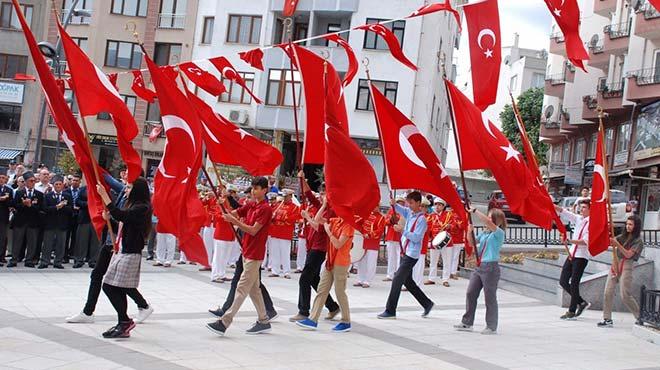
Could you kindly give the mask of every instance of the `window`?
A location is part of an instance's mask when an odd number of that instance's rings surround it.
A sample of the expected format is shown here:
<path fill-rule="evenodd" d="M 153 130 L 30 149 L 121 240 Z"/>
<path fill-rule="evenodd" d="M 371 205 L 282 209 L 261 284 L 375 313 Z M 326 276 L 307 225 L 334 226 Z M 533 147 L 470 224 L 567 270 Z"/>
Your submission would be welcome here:
<path fill-rule="evenodd" d="M 606 130 L 605 138 L 606 144 L 606 155 L 610 155 L 613 151 L 614 137 L 614 130 L 615 129 L 611 128 Z"/>
<path fill-rule="evenodd" d="M 0 9 L 0 28 L 3 28 L 19 30 L 21 29 L 20 23 L 17 15 L 14 10 L 13 6 L 11 2 L 2 2 Z M 21 7 L 27 23 L 29 25 L 31 25 L 32 16 L 33 12 L 33 6 L 21 4 Z"/>
<path fill-rule="evenodd" d="M 77 102 L 73 93 L 73 90 L 69 89 L 65 89 L 64 94 L 65 99 L 71 110 L 74 115 L 78 115 L 79 114 L 79 110 Z"/>
<path fill-rule="evenodd" d="M 365 36 L 363 46 L 366 49 L 387 50 L 388 47 L 384 39 L 377 35 L 373 32 L 367 31 L 369 32 L 365 32 Z M 400 44 L 403 48 L 404 35 L 405 31 L 405 21 L 402 20 L 398 21 L 392 22 L 383 25 L 395 34 Z M 371 24 L 379 23 L 386 20 L 383 19 L 367 18 L 366 23 Z"/>
<path fill-rule="evenodd" d="M 618 127 L 618 132 L 616 150 L 617 153 L 626 152 L 629 150 L 629 145 L 631 138 L 631 124 L 629 123 L 627 124 L 623 124 Z"/>
<path fill-rule="evenodd" d="M 127 69 L 136 69 L 140 68 L 142 58 L 142 54 L 139 45 L 135 43 L 108 40 L 106 46 L 105 66 Z"/>
<path fill-rule="evenodd" d="M 516 75 L 514 75 L 510 80 L 509 90 L 513 92 L 514 91 L 516 90 L 518 76 Z"/>
<path fill-rule="evenodd" d="M 279 106 L 293 106 L 293 91 L 291 86 L 292 72 L 288 70 L 271 69 L 269 70 L 268 83 L 266 97 L 266 105 Z M 295 89 L 295 93 L 297 100 L 297 105 L 299 106 L 301 94 L 301 79 L 299 71 L 293 71 L 293 77 Z"/>
<path fill-rule="evenodd" d="M 369 81 L 361 79 L 359 81 L 356 106 L 356 110 L 373 110 L 373 106 L 371 100 L 371 95 L 369 87 Z M 372 80 L 371 82 L 375 85 L 378 90 L 384 94 L 392 104 L 396 104 L 398 82 Z"/>
<path fill-rule="evenodd" d="M 260 33 L 262 20 L 262 16 L 238 15 L 229 15 L 228 28 L 226 42 L 230 43 L 249 44 L 258 44 L 260 39 Z"/>
<path fill-rule="evenodd" d="M 595 158 L 597 147 L 597 138 L 598 134 L 596 133 L 594 133 L 591 138 L 589 144 L 588 150 L 588 154 L 589 158 Z"/>
<path fill-rule="evenodd" d="M 561 161 L 561 157 L 562 151 L 561 153 L 562 147 L 559 145 L 553 145 L 552 148 L 552 153 L 551 162 L 556 163 L 562 162 Z"/>
<path fill-rule="evenodd" d="M 538 73 L 533 73 L 532 78 L 531 87 L 534 88 L 544 88 L 545 78 L 544 74 Z"/>
<path fill-rule="evenodd" d="M 78 9 L 83 9 L 91 12 L 93 7 L 93 0 L 79 0 L 75 8 Z M 90 17 L 78 16 L 72 16 L 70 20 L 70 24 L 88 24 L 92 21 Z M 62 6 L 62 20 L 64 23 L 66 15 L 74 2 L 74 0 L 64 0 Z"/>
<path fill-rule="evenodd" d="M 575 144 L 573 155 L 573 163 L 582 163 L 584 159 L 585 149 L 585 140 L 581 138 L 576 141 Z"/>
<path fill-rule="evenodd" d="M 383 183 L 387 181 L 385 175 L 385 171 L 383 157 L 380 155 L 372 155 L 366 154 L 365 157 L 369 161 L 373 168 L 379 183 Z"/>
<path fill-rule="evenodd" d="M 212 40 L 214 24 L 214 17 L 204 17 L 202 36 L 201 44 L 211 44 Z"/>
<path fill-rule="evenodd" d="M 155 103 L 149 103 L 147 107 L 147 113 L 145 121 L 148 122 L 160 123 L 161 122 L 161 116 L 158 101 L 153 102 Z"/>
<path fill-rule="evenodd" d="M 162 0 L 160 11 L 158 28 L 185 29 L 185 23 L 187 0 Z"/>
<path fill-rule="evenodd" d="M 112 0 L 111 13 L 116 14 L 129 16 L 133 16 L 146 17 L 147 13 L 148 0 Z"/>
<path fill-rule="evenodd" d="M 72 41 L 73 40 L 86 54 L 88 50 L 88 38 L 84 37 L 71 37 Z M 65 53 L 62 53 L 62 59 L 66 61 L 66 57 Z"/>
<path fill-rule="evenodd" d="M 126 104 L 129 111 L 134 117 L 135 113 L 135 109 L 136 103 L 137 100 L 135 96 L 120 94 L 120 95 L 124 100 L 125 104 Z M 110 114 L 106 112 L 100 112 L 97 116 L 98 119 L 106 120 L 110 120 L 111 118 Z"/>
<path fill-rule="evenodd" d="M 162 66 L 166 65 L 175 64 L 181 62 L 181 52 L 182 48 L 181 44 L 157 43 L 155 45 L 154 58 L 154 62 L 158 65 Z"/>
<path fill-rule="evenodd" d="M 27 56 L 14 55 L 8 54 L 0 54 L 0 78 L 13 79 L 16 73 L 26 73 L 28 59 Z"/>
<path fill-rule="evenodd" d="M 252 102 L 252 98 L 250 94 L 241 86 L 236 83 L 232 80 L 226 79 L 223 76 L 222 81 L 227 89 L 226 93 L 222 93 L 218 98 L 218 101 L 223 102 L 243 104 L 249 104 Z M 239 75 L 244 79 L 246 87 L 252 90 L 253 88 L 255 74 L 247 72 L 239 72 Z"/>
<path fill-rule="evenodd" d="M 0 104 L 0 131 L 12 131 L 16 132 L 19 131 L 22 106 L 18 105 Z"/>
<path fill-rule="evenodd" d="M 308 32 L 309 24 L 307 23 L 296 23 L 294 29 L 293 41 L 294 40 L 299 40 L 306 39 L 308 36 Z M 307 41 L 299 43 L 299 45 L 307 45 Z"/>
<path fill-rule="evenodd" d="M 334 33 L 340 31 L 341 31 L 341 25 L 339 24 L 334 24 L 332 23 L 327 25 L 326 33 Z M 325 42 L 325 46 L 337 46 L 337 43 L 326 40 Z"/>
<path fill-rule="evenodd" d="M 569 143 L 563 143 L 562 146 L 562 162 L 567 163 L 569 160 L 569 152 L 570 146 L 569 148 Z"/>

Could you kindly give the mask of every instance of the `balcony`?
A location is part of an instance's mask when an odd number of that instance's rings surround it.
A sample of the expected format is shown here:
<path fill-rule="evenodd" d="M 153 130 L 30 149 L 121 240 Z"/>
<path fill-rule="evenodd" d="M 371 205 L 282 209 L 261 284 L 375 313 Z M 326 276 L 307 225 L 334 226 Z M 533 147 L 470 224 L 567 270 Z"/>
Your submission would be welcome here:
<path fill-rule="evenodd" d="M 590 41 L 587 46 L 589 53 L 590 60 L 587 62 L 590 67 L 596 68 L 601 70 L 605 70 L 609 68 L 610 54 L 604 53 L 603 48 L 603 41 L 601 40 Z"/>
<path fill-rule="evenodd" d="M 542 122 L 541 126 L 540 124 L 539 140 L 545 143 L 554 143 L 559 141 L 563 139 L 564 135 L 560 133 L 560 122 Z"/>
<path fill-rule="evenodd" d="M 549 75 L 545 77 L 545 82 L 544 93 L 547 95 L 556 97 L 563 98 L 566 84 L 566 80 L 565 73 L 561 73 L 554 75 Z"/>
<path fill-rule="evenodd" d="M 583 97 L 582 101 L 583 99 L 582 119 L 587 121 L 598 122 L 598 114 L 597 110 L 598 104 L 598 97 L 595 95 L 587 95 Z"/>
<path fill-rule="evenodd" d="M 645 103 L 660 99 L 660 68 L 650 68 L 641 70 L 630 72 L 628 78 L 628 82 L 627 99 L 633 101 L 640 103 Z"/>
<path fill-rule="evenodd" d="M 566 56 L 565 45 L 565 40 L 563 35 L 561 32 L 557 32 L 550 35 L 550 40 L 549 53 L 559 55 Z"/>
<path fill-rule="evenodd" d="M 616 11 L 617 0 L 594 0 L 593 11 L 597 14 L 606 17 L 610 18 L 610 13 Z"/>
<path fill-rule="evenodd" d="M 360 0 L 300 0 L 297 6 L 296 10 L 302 12 L 319 11 L 338 12 L 357 12 Z M 284 7 L 285 0 L 270 0 L 270 9 L 275 12 L 282 12 Z"/>
<path fill-rule="evenodd" d="M 574 82 L 576 69 L 574 65 L 566 60 L 565 65 L 565 78 L 566 82 Z"/>
<path fill-rule="evenodd" d="M 566 108 L 561 108 L 561 111 L 559 115 L 560 121 L 560 133 L 563 133 L 572 132 L 578 129 L 576 126 L 571 124 L 571 118 L 569 113 Z"/>
<path fill-rule="evenodd" d="M 620 115 L 626 112 L 628 108 L 624 108 L 622 104 L 623 98 L 624 80 L 618 82 L 603 84 L 598 88 L 597 105 L 603 108 L 604 112 L 614 116 Z"/>
<path fill-rule="evenodd" d="M 634 33 L 637 36 L 653 40 L 660 40 L 660 11 L 656 9 L 647 1 L 636 15 L 636 19 Z"/>
<path fill-rule="evenodd" d="M 620 55 L 628 49 L 631 24 L 630 20 L 627 22 L 605 26 L 604 28 L 604 32 L 607 37 L 604 37 L 603 44 L 603 53 L 611 55 Z"/>
<path fill-rule="evenodd" d="M 181 30 L 185 28 L 185 24 L 186 14 L 180 14 L 160 13 L 158 19 L 158 28 L 161 29 L 181 29 Z"/>

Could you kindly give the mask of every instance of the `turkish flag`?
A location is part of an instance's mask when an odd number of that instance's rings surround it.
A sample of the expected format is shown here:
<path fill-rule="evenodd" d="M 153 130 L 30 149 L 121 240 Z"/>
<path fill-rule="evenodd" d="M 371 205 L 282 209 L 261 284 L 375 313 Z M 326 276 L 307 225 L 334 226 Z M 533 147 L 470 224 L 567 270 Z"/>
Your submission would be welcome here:
<path fill-rule="evenodd" d="M 158 218 L 158 232 L 174 234 L 177 238 L 181 249 L 188 259 L 208 266 L 208 258 L 205 246 L 200 236 L 199 231 L 206 221 L 206 213 L 196 190 L 197 175 L 202 163 L 202 125 L 194 111 L 190 107 L 187 98 L 178 88 L 175 80 L 169 78 L 146 54 L 145 58 L 159 102 L 162 122 L 167 140 L 159 166 L 154 178 L 154 194 L 152 202 L 155 214 Z"/>
<path fill-rule="evenodd" d="M 356 75 L 358 70 L 358 62 L 355 54 L 352 48 L 348 42 L 335 33 L 336 34 L 330 34 L 323 36 L 326 40 L 334 42 L 340 45 L 345 51 L 347 55 L 348 61 L 348 69 L 344 77 L 343 82 L 344 87 L 348 86 L 352 81 Z"/>
<path fill-rule="evenodd" d="M 589 55 L 579 34 L 580 22 L 580 11 L 577 0 L 544 0 L 548 8 L 564 35 L 567 57 L 573 65 L 577 66 L 586 72 L 583 61 L 589 59 Z"/>
<path fill-rule="evenodd" d="M 140 70 L 136 70 L 132 71 L 134 78 L 131 88 L 134 93 L 139 97 L 144 100 L 150 103 L 154 103 L 156 97 L 156 93 L 146 87 L 143 76 Z"/>
<path fill-rule="evenodd" d="M 460 15 L 451 5 L 451 0 L 445 0 L 445 3 L 433 3 L 425 5 L 415 11 L 406 18 L 412 18 L 429 14 L 440 11 L 448 11 L 452 13 L 456 20 L 460 32 L 461 30 L 461 19 Z"/>
<path fill-rule="evenodd" d="M 360 229 L 355 220 L 356 215 L 366 219 L 380 202 L 380 193 L 377 179 L 373 168 L 358 146 L 345 132 L 333 126 L 327 126 L 326 133 L 325 165 L 324 170 L 326 185 L 326 192 L 329 204 L 337 215 L 357 229 Z"/>
<path fill-rule="evenodd" d="M 281 164 L 283 157 L 279 151 L 271 145 L 263 142 L 218 114 L 206 103 L 201 99 L 193 94 L 188 94 L 188 99 L 202 122 L 203 128 L 203 137 L 208 155 L 213 162 L 229 165 L 237 165 L 243 167 L 251 176 L 259 176 L 272 175 L 275 169 Z"/>
<path fill-rule="evenodd" d="M 649 1 L 654 8 L 659 11 L 660 11 L 660 0 L 649 0 Z"/>
<path fill-rule="evenodd" d="M 224 78 L 234 81 L 246 90 L 258 104 L 261 104 L 262 102 L 247 86 L 244 79 L 240 75 L 236 70 L 226 58 L 221 56 L 222 57 L 216 57 L 208 60 L 223 74 Z"/>
<path fill-rule="evenodd" d="M 402 51 L 400 43 L 395 34 L 383 24 L 376 23 L 374 24 L 367 24 L 355 27 L 354 29 L 360 29 L 364 30 L 368 32 L 373 32 L 384 39 L 393 57 L 399 61 L 403 64 L 415 71 L 417 70 L 416 65 L 409 60 Z"/>
<path fill-rule="evenodd" d="M 179 68 L 194 84 L 212 95 L 217 97 L 224 92 L 226 92 L 225 86 L 213 75 L 207 71 L 203 70 L 196 64 L 192 62 L 187 62 L 179 64 Z"/>
<path fill-rule="evenodd" d="M 450 82 L 445 80 L 446 86 L 450 100 L 459 141 L 459 146 L 461 162 L 461 170 L 489 169 L 492 173 L 505 196 L 512 213 L 519 215 L 527 221 L 551 231 L 554 210 L 538 206 L 543 204 L 545 198 L 536 186 L 537 180 L 528 168 L 521 155 L 498 128 L 490 122 L 482 111 L 477 107 Z"/>
<path fill-rule="evenodd" d="M 140 156 L 132 145 L 132 140 L 138 135 L 138 128 L 132 113 L 128 108 L 123 98 L 117 91 L 106 75 L 95 65 L 78 45 L 66 32 L 58 20 L 57 24 L 71 77 L 81 116 L 94 116 L 102 112 L 109 112 L 116 129 L 118 146 L 122 158 L 127 167 L 127 181 L 131 183 L 140 176 L 142 169 L 142 161 Z"/>
<path fill-rule="evenodd" d="M 117 86 L 118 74 L 116 73 L 112 73 L 107 75 L 108 79 L 116 90 L 118 91 L 119 90 Z"/>
<path fill-rule="evenodd" d="M 451 179 L 447 174 L 438 158 L 429 143 L 413 123 L 390 102 L 372 83 L 370 86 L 379 134 L 381 140 L 386 171 L 391 189 L 418 189 L 438 196 L 447 201 L 461 219 L 466 223 L 467 217 L 464 205 Z"/>
<path fill-rule="evenodd" d="M 155 124 L 157 125 L 153 125 L 153 127 L 148 136 L 148 138 L 149 142 L 154 143 L 163 131 L 163 127 L 162 124 Z"/>
<path fill-rule="evenodd" d="M 21 73 L 15 73 L 13 79 L 17 81 L 36 81 L 36 77 L 32 75 Z"/>
<path fill-rule="evenodd" d="M 239 53 L 240 59 L 244 61 L 254 68 L 264 71 L 263 61 L 263 57 L 264 53 L 260 48 L 256 48 L 251 50 Z"/>
<path fill-rule="evenodd" d="M 284 0 L 283 16 L 285 17 L 289 17 L 293 16 L 296 10 L 298 3 L 299 0 Z"/>
<path fill-rule="evenodd" d="M 598 133 L 591 195 L 591 199 L 589 223 L 589 233 L 588 248 L 591 255 L 595 256 L 607 250 L 610 244 L 609 237 L 610 227 L 608 221 L 608 213 L 607 209 L 608 203 L 607 198 L 609 189 L 607 187 L 605 166 L 608 164 L 604 152 L 604 130 L 601 123 Z"/>
<path fill-rule="evenodd" d="M 97 164 L 90 152 L 86 137 L 72 113 L 60 89 L 60 85 L 55 79 L 49 67 L 41 53 L 34 36 L 27 23 L 17 0 L 12 0 L 15 12 L 21 25 L 28 47 L 31 56 L 50 112 L 61 133 L 61 137 L 75 158 L 80 167 L 88 187 L 88 209 L 91 220 L 98 237 L 100 238 L 106 223 L 102 217 L 104 206 L 96 190 L 95 183 L 106 184 L 101 178 L 96 178 L 93 166 Z"/>
<path fill-rule="evenodd" d="M 499 17 L 497 0 L 484 0 L 479 2 L 469 3 L 463 7 L 465 13 L 468 29 L 474 104 L 483 111 L 490 105 L 495 103 L 497 94 L 501 60 L 501 43 Z"/>

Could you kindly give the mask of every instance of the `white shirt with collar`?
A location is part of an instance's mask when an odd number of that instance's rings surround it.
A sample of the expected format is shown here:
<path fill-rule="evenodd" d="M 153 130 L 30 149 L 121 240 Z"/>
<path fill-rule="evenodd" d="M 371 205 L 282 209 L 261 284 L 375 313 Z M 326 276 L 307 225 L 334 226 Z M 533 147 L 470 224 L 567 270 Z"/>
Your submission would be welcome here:
<path fill-rule="evenodd" d="M 592 257 L 588 249 L 589 237 L 589 217 L 584 217 L 566 210 L 562 210 L 561 214 L 571 221 L 575 226 L 573 233 L 573 240 L 582 240 L 586 244 L 582 245 L 573 244 L 570 250 L 575 258 L 581 258 L 588 259 Z"/>
<path fill-rule="evenodd" d="M 44 185 L 42 182 L 37 182 L 33 188 L 45 194 L 46 193 L 48 188 L 51 188 L 52 190 L 52 186 L 49 184 Z"/>

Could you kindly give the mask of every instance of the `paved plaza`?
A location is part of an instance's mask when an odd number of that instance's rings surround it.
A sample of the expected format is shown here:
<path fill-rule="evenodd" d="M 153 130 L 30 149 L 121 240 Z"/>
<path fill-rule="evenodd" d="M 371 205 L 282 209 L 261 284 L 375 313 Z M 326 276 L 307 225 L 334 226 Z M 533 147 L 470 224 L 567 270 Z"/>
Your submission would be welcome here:
<path fill-rule="evenodd" d="M 297 274 L 291 281 L 280 278 L 264 278 L 280 315 L 274 322 L 272 333 L 250 337 L 243 332 L 255 321 L 255 309 L 248 300 L 225 337 L 219 337 L 206 329 L 204 324 L 212 319 L 206 310 L 225 298 L 229 284 L 210 283 L 209 272 L 200 272 L 192 265 L 157 268 L 144 263 L 140 288 L 156 312 L 131 333 L 131 339 L 105 341 L 100 334 L 117 321 L 114 311 L 102 293 L 94 324 L 64 324 L 64 318 L 82 309 L 88 285 L 90 269 L 38 270 L 20 268 L 0 270 L 0 369 L 58 369 L 75 370 L 138 369 L 142 370 L 207 369 L 430 369 L 574 369 L 660 369 L 660 347 L 632 336 L 633 316 L 626 313 L 614 313 L 615 329 L 602 329 L 595 326 L 601 318 L 601 311 L 587 311 L 578 321 L 564 322 L 558 319 L 564 310 L 523 296 L 500 290 L 500 330 L 497 336 L 481 336 L 479 332 L 484 326 L 482 305 L 478 312 L 474 333 L 456 333 L 451 327 L 461 318 L 467 281 L 463 278 L 448 288 L 437 285 L 423 287 L 437 305 L 429 318 L 420 318 L 421 309 L 408 293 L 403 293 L 397 320 L 385 321 L 375 318 L 383 309 L 389 287 L 380 274 L 370 289 L 349 286 L 348 292 L 354 331 L 347 333 L 331 333 L 331 323 L 321 321 L 317 332 L 303 331 L 286 319 L 297 312 Z M 129 314 L 136 311 L 135 305 L 129 300 Z"/>

